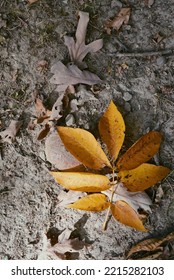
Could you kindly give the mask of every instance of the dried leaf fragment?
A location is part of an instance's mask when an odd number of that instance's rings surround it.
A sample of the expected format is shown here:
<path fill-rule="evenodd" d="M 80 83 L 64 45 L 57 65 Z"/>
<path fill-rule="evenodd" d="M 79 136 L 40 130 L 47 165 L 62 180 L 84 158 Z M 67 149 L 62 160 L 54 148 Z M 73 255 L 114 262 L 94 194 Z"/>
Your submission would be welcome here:
<path fill-rule="evenodd" d="M 6 142 L 10 144 L 15 140 L 16 135 L 22 124 L 22 122 L 20 121 L 12 120 L 10 123 L 9 127 L 8 127 L 3 131 L 0 132 L 0 139 L 2 142 Z"/>
<path fill-rule="evenodd" d="M 125 202 L 120 200 L 113 204 L 112 203 L 111 208 L 112 214 L 116 220 L 117 220 L 123 224 L 134 228 L 141 231 L 147 231 L 144 226 L 141 220 L 140 221 L 138 214 Z"/>
<path fill-rule="evenodd" d="M 68 205 L 67 208 L 79 209 L 82 210 L 98 212 L 105 210 L 109 207 L 110 203 L 107 201 L 107 197 L 103 194 L 91 194 L 84 197 L 83 197 L 72 204 Z"/>
<path fill-rule="evenodd" d="M 67 189 L 76 191 L 87 192 L 100 192 L 110 188 L 110 182 L 107 176 L 90 173 L 84 172 L 58 172 L 51 172 L 52 176 L 54 177 L 57 182 Z"/>
<path fill-rule="evenodd" d="M 111 165 L 107 157 L 93 135 L 89 132 L 85 130 L 79 128 L 61 127 L 59 126 L 57 129 L 61 139 L 63 142 L 65 146 L 75 158 L 81 162 L 86 166 L 93 169 L 100 169 L 105 166 L 111 167 Z"/>
<path fill-rule="evenodd" d="M 152 158 L 157 152 L 160 146 L 162 139 L 162 134 L 156 131 L 152 131 L 144 135 L 128 149 L 124 155 L 118 160 L 117 165 L 118 170 L 128 170 L 133 169 L 146 162 Z"/>
<path fill-rule="evenodd" d="M 169 241 L 173 241 L 174 239 L 174 232 L 172 232 L 162 238 L 152 238 L 146 239 L 140 242 L 131 248 L 132 249 L 128 252 L 127 257 L 128 259 L 134 255 L 136 253 L 142 252 L 143 253 L 148 252 L 152 253 L 158 250 L 162 251 L 161 250 L 161 245 L 166 242 Z"/>
<path fill-rule="evenodd" d="M 45 152 L 47 160 L 60 170 L 69 169 L 67 168 L 72 168 L 79 165 L 81 163 L 68 151 L 67 151 L 60 137 L 57 132 L 58 131 L 52 131 L 45 141 Z"/>
<path fill-rule="evenodd" d="M 158 182 L 160 181 L 168 175 L 171 171 L 170 169 L 162 166 L 158 166 L 144 163 L 145 164 L 142 164 L 138 167 L 134 169 L 130 170 L 120 171 L 118 174 L 118 176 L 121 181 L 129 190 L 134 192 L 138 191 L 142 191 L 154 185 Z"/>
<path fill-rule="evenodd" d="M 125 135 L 125 126 L 124 121 L 121 114 L 117 109 L 117 108 L 113 102 L 111 101 L 108 108 L 101 118 L 100 117 L 99 125 L 99 129 L 100 135 L 103 141 L 107 146 L 109 152 L 114 162 L 117 158 L 118 154 L 123 144 Z"/>
<path fill-rule="evenodd" d="M 76 42 L 75 42 L 73 37 L 65 36 L 64 35 L 65 43 L 65 44 L 68 48 L 71 60 L 73 62 L 77 65 L 83 68 L 86 68 L 86 63 L 82 62 L 85 57 L 88 53 L 92 53 L 96 52 L 103 47 L 103 40 L 101 39 L 94 41 L 86 46 L 85 42 L 87 27 L 89 20 L 89 14 L 85 12 L 79 11 L 78 16 L 79 14 L 79 19 L 77 28 L 75 36 L 76 38 Z"/>
<path fill-rule="evenodd" d="M 56 91 L 61 92 L 61 91 L 65 91 L 68 86 L 71 85 L 75 85 L 80 83 L 83 84 L 93 85 L 99 83 L 103 82 L 102 81 L 97 75 L 90 72 L 86 70 L 81 70 L 74 64 L 70 64 L 66 66 L 61 62 L 59 61 L 51 67 L 51 73 L 53 73 L 54 74 L 52 78 L 50 79 L 50 83 L 58 85 L 57 86 Z"/>
<path fill-rule="evenodd" d="M 122 8 L 118 14 L 118 15 L 115 16 L 113 20 L 108 20 L 105 25 L 106 27 L 107 33 L 110 34 L 112 28 L 117 30 L 118 31 L 121 27 L 124 24 L 128 24 L 128 22 L 130 17 L 130 13 L 131 9 L 129 8 Z"/>

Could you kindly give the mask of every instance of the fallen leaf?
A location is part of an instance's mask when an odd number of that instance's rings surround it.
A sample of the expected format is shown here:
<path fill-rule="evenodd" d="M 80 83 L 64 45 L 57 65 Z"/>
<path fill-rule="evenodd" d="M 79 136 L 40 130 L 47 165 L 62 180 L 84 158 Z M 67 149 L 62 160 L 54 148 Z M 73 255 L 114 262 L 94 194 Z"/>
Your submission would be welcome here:
<path fill-rule="evenodd" d="M 108 108 L 101 118 L 100 117 L 99 126 L 99 130 L 102 140 L 107 146 L 109 152 L 113 161 L 115 161 L 116 160 L 120 150 L 124 141 L 125 133 L 125 126 L 124 121 L 121 114 L 117 109 L 117 108 L 112 101 L 111 101 Z"/>
<path fill-rule="evenodd" d="M 131 206 L 138 214 L 138 209 L 142 209 L 147 212 L 151 212 L 150 204 L 151 206 L 152 204 L 152 202 L 148 195 L 144 192 L 132 192 L 128 191 L 126 187 L 124 187 L 123 183 L 119 183 L 116 188 L 116 190 L 113 196 L 112 195 L 112 189 L 107 190 L 101 192 L 103 193 L 109 197 L 111 201 L 111 196 L 112 198 L 112 202 L 114 203 L 120 200 L 124 201 L 125 202 Z"/>
<path fill-rule="evenodd" d="M 67 192 L 66 192 L 62 190 L 59 194 L 58 199 L 59 200 L 58 205 L 59 207 L 63 207 L 67 206 L 67 204 L 73 203 L 77 200 L 87 195 L 86 194 L 85 192 L 75 192 L 70 190 Z"/>
<path fill-rule="evenodd" d="M 79 17 L 78 25 L 77 28 L 75 36 L 76 38 L 76 42 L 75 42 L 73 37 L 65 36 L 64 35 L 65 43 L 65 44 L 68 48 L 71 60 L 73 62 L 77 65 L 83 68 L 86 68 L 86 63 L 82 62 L 85 57 L 88 53 L 92 53 L 96 52 L 103 47 L 103 40 L 101 39 L 94 41 L 91 43 L 87 45 L 85 44 L 85 40 L 88 22 L 89 22 L 89 14 L 85 12 L 79 11 L 78 15 Z"/>
<path fill-rule="evenodd" d="M 60 137 L 65 146 L 75 158 L 81 162 L 86 166 L 93 169 L 99 169 L 105 166 L 111 167 L 111 165 L 107 157 L 93 135 L 89 132 L 85 130 L 79 128 L 61 127 L 59 126 L 57 129 Z"/>
<path fill-rule="evenodd" d="M 65 206 L 68 208 L 78 209 L 88 211 L 93 211 L 97 212 L 105 210 L 109 207 L 110 203 L 107 201 L 107 197 L 103 194 L 91 194 L 84 197 L 83 197 L 72 204 Z"/>
<path fill-rule="evenodd" d="M 50 83 L 55 84 L 57 85 L 56 90 L 56 91 L 61 92 L 66 90 L 69 85 L 84 84 L 92 85 L 97 84 L 102 82 L 102 81 L 97 75 L 85 70 L 81 70 L 74 64 L 70 64 L 66 67 L 62 62 L 59 61 L 51 67 L 51 73 L 53 73 L 54 74 L 52 78 L 50 79 Z"/>
<path fill-rule="evenodd" d="M 15 140 L 16 135 L 22 124 L 22 122 L 20 121 L 12 120 L 10 123 L 9 127 L 8 127 L 3 131 L 0 132 L 0 141 L 2 142 L 6 142 L 10 144 Z"/>
<path fill-rule="evenodd" d="M 117 165 L 118 170 L 128 170 L 133 169 L 146 162 L 150 160 L 157 152 L 160 146 L 162 139 L 162 134 L 156 131 L 152 131 L 142 136 L 135 144 L 130 147 L 122 157 L 118 160 Z"/>
<path fill-rule="evenodd" d="M 143 164 L 142 164 L 138 167 L 134 169 L 130 170 L 121 171 L 118 173 L 118 177 L 121 182 L 131 191 L 135 192 L 138 191 L 142 191 L 154 185 L 158 182 L 160 181 L 168 175 L 171 171 L 170 169 L 162 166 L 156 166 L 151 164 L 147 164 L 145 163 Z"/>
<path fill-rule="evenodd" d="M 70 253 L 77 252 L 78 252 L 83 249 L 86 244 L 85 242 L 78 239 L 79 238 L 69 239 L 71 232 L 70 230 L 65 230 L 59 235 L 58 239 L 58 243 L 57 243 L 53 246 L 51 246 L 50 241 L 46 239 L 48 238 L 45 235 L 44 238 L 43 242 L 44 244 L 42 252 L 39 254 L 38 259 L 39 260 L 65 260 L 67 259 L 66 254 L 68 252 L 72 252 Z"/>
<path fill-rule="evenodd" d="M 51 111 L 46 109 L 46 108 L 43 103 L 41 99 L 37 97 L 35 100 L 35 106 L 37 117 L 37 123 L 41 123 L 45 120 L 48 120 L 51 114 Z"/>
<path fill-rule="evenodd" d="M 112 214 L 116 220 L 117 220 L 123 224 L 134 228 L 141 231 L 147 231 L 144 226 L 141 220 L 140 221 L 138 214 L 125 202 L 120 200 L 115 203 L 116 204 L 111 204 L 111 210 Z"/>
<path fill-rule="evenodd" d="M 128 259 L 132 258 L 134 259 L 138 259 L 133 256 L 137 253 L 143 253 L 141 254 L 147 256 L 146 253 L 149 252 L 150 252 L 149 258 L 146 257 L 146 259 L 150 259 L 152 254 L 158 250 L 162 251 L 161 250 L 162 245 L 166 242 L 173 241 L 174 239 L 174 232 L 172 232 L 170 233 L 164 237 L 160 238 L 152 238 L 146 239 L 140 242 L 131 248 L 132 249 L 128 252 L 127 257 Z"/>
<path fill-rule="evenodd" d="M 49 132 L 50 130 L 50 126 L 47 122 L 44 127 L 39 133 L 37 139 L 37 140 L 41 140 L 45 138 Z"/>
<path fill-rule="evenodd" d="M 110 188 L 110 182 L 107 176 L 84 172 L 58 172 L 51 172 L 51 174 L 59 184 L 63 186 L 65 188 L 70 190 L 86 192 L 100 192 L 109 188 Z"/>
<path fill-rule="evenodd" d="M 130 13 L 131 9 L 129 8 L 122 8 L 118 14 L 118 15 L 115 16 L 113 20 L 108 20 L 105 24 L 106 30 L 109 35 L 111 33 L 112 28 L 117 30 L 118 31 L 121 27 L 124 24 L 128 24 L 128 22 L 130 17 Z"/>
<path fill-rule="evenodd" d="M 62 170 L 72 168 L 77 166 L 81 163 L 75 158 L 74 158 L 72 154 L 68 151 L 66 149 L 60 137 L 57 132 L 58 131 L 52 131 L 45 141 L 45 152 L 47 160 L 57 168 L 57 169 Z"/>

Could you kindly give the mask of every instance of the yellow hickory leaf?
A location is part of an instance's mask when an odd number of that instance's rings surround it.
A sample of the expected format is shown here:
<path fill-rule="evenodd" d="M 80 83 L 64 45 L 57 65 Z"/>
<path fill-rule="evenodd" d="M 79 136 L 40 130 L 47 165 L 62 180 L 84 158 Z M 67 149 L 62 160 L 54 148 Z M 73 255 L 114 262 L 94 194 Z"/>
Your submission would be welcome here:
<path fill-rule="evenodd" d="M 168 175 L 171 171 L 170 169 L 162 166 L 157 166 L 150 164 L 145 163 L 132 170 L 127 170 L 118 172 L 118 177 L 121 182 L 131 191 L 135 192 L 138 191 L 142 191 L 150 187 L 160 181 Z"/>
<path fill-rule="evenodd" d="M 107 200 L 107 196 L 106 196 L 103 194 L 90 194 L 90 195 L 83 197 L 72 204 L 67 205 L 67 208 L 71 208 L 83 210 L 88 211 L 92 211 L 97 212 L 102 211 L 106 209 L 110 206 L 110 204 Z"/>
<path fill-rule="evenodd" d="M 111 101 L 108 108 L 104 114 L 101 118 L 99 122 L 99 130 L 102 140 L 107 146 L 109 152 L 111 156 L 114 161 L 117 159 L 118 155 L 124 141 L 125 133 L 125 124 L 121 114 L 118 110 L 113 101 Z"/>
<path fill-rule="evenodd" d="M 157 152 L 160 146 L 162 139 L 162 134 L 156 131 L 151 131 L 143 136 L 129 148 L 126 152 L 119 160 L 117 164 L 118 171 L 119 170 L 128 170 L 133 169 L 146 162 L 152 158 Z"/>
<path fill-rule="evenodd" d="M 111 167 L 111 165 L 107 157 L 102 149 L 100 145 L 95 138 L 91 133 L 85 130 L 78 128 L 63 127 L 59 126 L 57 129 L 62 141 L 64 144 L 67 150 L 69 150 L 72 155 L 86 166 L 93 169 L 100 169 L 104 167 L 105 166 L 107 166 Z"/>
<path fill-rule="evenodd" d="M 120 200 L 115 203 L 116 204 L 111 204 L 111 210 L 112 214 L 116 220 L 117 220 L 123 224 L 134 228 L 141 231 L 147 231 L 144 226 L 141 220 L 140 220 L 138 215 L 135 211 L 130 205 L 125 202 L 121 200 Z"/>
<path fill-rule="evenodd" d="M 52 175 L 58 183 L 67 189 L 76 191 L 87 192 L 100 192 L 110 188 L 110 182 L 107 176 L 90 173 L 84 172 L 51 172 Z"/>

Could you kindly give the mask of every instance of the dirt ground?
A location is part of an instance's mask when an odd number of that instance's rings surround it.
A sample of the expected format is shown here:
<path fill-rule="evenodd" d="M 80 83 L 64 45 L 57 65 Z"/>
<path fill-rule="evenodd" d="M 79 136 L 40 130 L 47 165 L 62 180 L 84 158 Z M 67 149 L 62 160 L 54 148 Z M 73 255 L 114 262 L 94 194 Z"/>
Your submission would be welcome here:
<path fill-rule="evenodd" d="M 89 70 L 104 80 L 101 91 L 91 99 L 86 98 L 78 112 L 74 113 L 74 125 L 95 132 L 98 120 L 112 98 L 123 115 L 126 125 L 126 138 L 124 150 L 129 147 L 142 135 L 151 130 L 157 130 L 163 132 L 164 140 L 158 154 L 152 161 L 158 164 L 174 169 L 174 124 L 173 120 L 174 112 L 174 56 L 172 51 L 163 56 L 162 50 L 174 50 L 174 0 L 155 0 L 152 6 L 147 6 L 150 1 L 142 0 L 82 1 L 68 0 L 63 1 L 53 0 L 41 0 L 32 5 L 28 5 L 28 1 L 20 0 L 2 0 L 0 4 L 0 53 L 1 57 L 0 90 L 0 112 L 1 130 L 5 129 L 11 121 L 20 119 L 23 123 L 13 144 L 1 143 L 0 170 L 0 259 L 37 259 L 43 247 L 44 235 L 51 230 L 62 230 L 66 228 L 77 232 L 80 237 L 90 244 L 87 250 L 83 249 L 79 253 L 78 259 L 124 259 L 131 246 L 145 238 L 153 236 L 159 237 L 174 230 L 174 188 L 172 175 L 158 185 L 162 187 L 164 193 L 159 203 L 154 203 L 147 224 L 149 232 L 143 233 L 122 225 L 113 219 L 110 220 L 107 231 L 102 230 L 105 213 L 92 213 L 72 210 L 59 206 L 59 195 L 62 190 L 54 181 L 49 172 L 51 165 L 46 159 L 44 149 L 44 141 L 38 141 L 37 137 L 40 126 L 31 131 L 27 129 L 29 121 L 34 115 L 34 105 L 32 99 L 32 93 L 37 89 L 46 106 L 50 109 L 57 96 L 54 85 L 50 84 L 51 73 L 50 68 L 56 60 L 60 60 L 66 64 L 69 60 L 68 52 L 63 39 L 64 34 L 74 36 L 77 24 L 77 10 L 89 12 L 90 18 L 87 35 L 87 43 L 99 38 L 104 40 L 104 47 L 95 54 L 88 55 L 86 60 Z M 104 26 L 105 21 L 119 12 L 122 7 L 131 7 L 131 14 L 129 23 L 122 26 L 118 32 L 113 30 L 110 35 L 106 33 Z M 48 69 L 44 72 L 38 71 L 38 62 L 45 59 L 48 63 Z M 156 186 L 149 191 L 149 195 L 154 200 L 157 189 Z M 146 51 L 159 53 L 146 55 Z M 122 57 L 117 56 L 118 53 L 125 53 Z"/>

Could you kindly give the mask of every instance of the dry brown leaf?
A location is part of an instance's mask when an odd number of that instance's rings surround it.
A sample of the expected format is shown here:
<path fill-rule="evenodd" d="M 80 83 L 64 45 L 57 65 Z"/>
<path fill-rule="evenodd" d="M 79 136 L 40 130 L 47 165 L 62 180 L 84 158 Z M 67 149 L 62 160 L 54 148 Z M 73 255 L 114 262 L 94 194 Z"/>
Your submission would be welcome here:
<path fill-rule="evenodd" d="M 162 134 L 156 131 L 152 131 L 144 135 L 128 149 L 124 155 L 118 160 L 117 165 L 118 170 L 128 170 L 133 169 L 146 162 L 150 160 L 157 152 L 160 146 L 162 139 Z"/>
<path fill-rule="evenodd" d="M 51 172 L 51 174 L 59 184 L 63 186 L 65 188 L 71 190 L 85 192 L 100 192 L 110 188 L 110 182 L 107 176 L 84 172 Z"/>
<path fill-rule="evenodd" d="M 99 129 L 100 135 L 103 141 L 107 146 L 109 152 L 111 156 L 113 161 L 115 161 L 116 160 L 120 150 L 124 141 L 125 133 L 125 126 L 124 121 L 121 114 L 117 109 L 117 108 L 113 102 L 111 101 L 108 108 L 104 114 L 100 119 L 99 124 Z"/>
<path fill-rule="evenodd" d="M 78 209 L 88 211 L 92 211 L 99 212 L 105 210 L 109 207 L 110 203 L 107 201 L 107 197 L 103 194 L 91 194 L 81 198 L 72 204 L 65 206 L 68 208 Z"/>
<path fill-rule="evenodd" d="M 77 192 L 69 190 L 68 192 L 63 190 L 59 193 L 58 200 L 59 200 L 58 205 L 60 207 L 64 207 L 71 203 L 73 203 L 77 200 L 87 195 L 86 194 L 85 192 Z"/>
<path fill-rule="evenodd" d="M 171 171 L 170 169 L 162 166 L 156 166 L 151 164 L 147 164 L 145 163 L 134 169 L 126 171 L 121 171 L 118 173 L 118 177 L 121 182 L 131 191 L 135 192 L 138 191 L 142 191 L 154 185 L 160 181 L 168 175 Z"/>
<path fill-rule="evenodd" d="M 45 142 L 45 152 L 47 160 L 57 168 L 57 169 L 62 170 L 70 168 L 72 168 L 79 165 L 81 163 L 75 158 L 74 158 L 72 154 L 68 151 L 66 149 L 60 137 L 56 131 L 52 131 L 50 135 L 47 138 Z"/>
<path fill-rule="evenodd" d="M 88 53 L 93 53 L 98 51 L 98 50 L 102 48 L 103 44 L 103 40 L 101 39 L 94 41 L 86 46 L 85 42 L 87 27 L 89 20 L 89 14 L 85 12 L 79 11 L 78 15 L 79 17 L 78 25 L 77 28 L 75 36 L 76 38 L 76 42 L 75 42 L 73 37 L 65 36 L 64 35 L 65 43 L 65 44 L 68 48 L 71 60 L 73 62 L 77 65 L 83 68 L 86 68 L 86 63 L 82 62 L 85 57 Z"/>
<path fill-rule="evenodd" d="M 44 236 L 43 244 L 44 242 L 44 244 L 42 252 L 39 254 L 38 259 L 39 260 L 66 260 L 66 253 L 68 252 L 72 253 L 74 252 L 78 252 L 84 248 L 87 244 L 83 241 L 79 240 L 78 238 L 70 239 L 69 239 L 71 232 L 70 230 L 65 230 L 59 235 L 58 239 L 58 243 L 57 243 L 53 246 L 51 246 L 49 239 L 48 241 L 46 236 Z"/>
<path fill-rule="evenodd" d="M 114 195 L 112 195 L 112 189 L 107 190 L 101 192 L 103 193 L 109 197 L 111 201 L 111 196 L 112 198 L 112 202 L 114 203 L 119 200 L 125 201 L 127 203 L 138 213 L 138 209 L 142 209 L 147 212 L 151 212 L 150 204 L 151 206 L 152 204 L 152 202 L 148 195 L 144 192 L 132 192 L 128 191 L 126 187 L 121 183 L 119 183 L 116 188 Z"/>
<path fill-rule="evenodd" d="M 12 120 L 10 123 L 9 127 L 8 127 L 3 131 L 0 132 L 0 141 L 2 142 L 6 142 L 10 144 L 15 140 L 16 135 L 22 124 L 22 122 L 20 121 Z"/>
<path fill-rule="evenodd" d="M 85 130 L 78 128 L 62 127 L 58 127 L 58 132 L 65 146 L 71 153 L 74 157 L 75 157 L 86 166 L 93 169 L 100 169 L 104 167 L 105 166 L 111 167 L 110 163 L 107 157 L 99 144 L 91 133 Z"/>
<path fill-rule="evenodd" d="M 51 111 L 47 110 L 43 103 L 41 99 L 37 97 L 35 100 L 35 105 L 37 117 L 37 123 L 42 123 L 45 119 L 46 121 L 47 122 L 51 114 Z"/>
<path fill-rule="evenodd" d="M 108 20 L 105 24 L 106 29 L 108 34 L 110 34 L 112 28 L 117 30 L 118 31 L 121 27 L 124 24 L 128 24 L 128 23 L 130 16 L 131 9 L 129 8 L 122 8 L 118 14 L 118 15 L 115 16 L 113 20 Z"/>
<path fill-rule="evenodd" d="M 84 84 L 93 85 L 99 83 L 103 82 L 102 81 L 97 75 L 85 70 L 81 70 L 74 64 L 70 64 L 66 67 L 63 63 L 59 61 L 51 67 L 51 73 L 53 73 L 54 74 L 50 81 L 53 84 L 57 84 L 56 91 L 61 92 L 66 90 L 69 85 Z"/>
<path fill-rule="evenodd" d="M 134 255 L 135 253 L 144 252 L 148 252 L 152 253 L 158 250 L 162 251 L 161 250 L 161 245 L 166 242 L 173 241 L 174 239 L 174 232 L 172 232 L 166 236 L 162 238 L 154 238 L 146 239 L 140 242 L 131 248 L 132 249 L 128 252 L 127 257 L 128 259 Z"/>
<path fill-rule="evenodd" d="M 123 224 L 134 228 L 141 231 L 147 231 L 144 226 L 141 220 L 140 221 L 138 214 L 125 202 L 120 200 L 113 204 L 112 203 L 111 208 L 112 214 L 116 220 L 117 220 Z"/>

